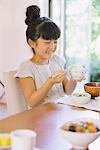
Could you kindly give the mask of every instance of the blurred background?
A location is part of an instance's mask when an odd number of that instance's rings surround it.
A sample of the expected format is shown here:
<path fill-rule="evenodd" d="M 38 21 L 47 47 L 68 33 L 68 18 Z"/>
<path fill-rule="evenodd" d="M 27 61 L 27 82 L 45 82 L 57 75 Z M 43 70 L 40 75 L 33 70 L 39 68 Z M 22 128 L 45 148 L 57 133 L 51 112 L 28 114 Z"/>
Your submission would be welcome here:
<path fill-rule="evenodd" d="M 68 65 L 78 64 L 85 65 L 87 70 L 86 76 L 86 80 L 78 85 L 77 89 L 80 89 L 84 83 L 85 82 L 92 81 L 96 81 L 100 82 L 100 50 L 99 46 L 100 40 L 100 0 L 0 0 L 0 97 L 4 97 L 4 87 L 3 72 L 10 70 L 16 69 L 22 61 L 30 57 L 31 57 L 31 51 L 26 41 L 26 36 L 25 34 L 26 30 L 26 26 L 24 22 L 25 18 L 26 7 L 30 5 L 36 5 L 40 6 L 41 10 L 41 16 L 47 16 L 53 19 L 54 22 L 58 24 L 58 25 L 61 29 L 61 37 L 58 44 L 57 51 L 62 57 L 65 57 L 66 61 L 65 67 L 70 66 Z"/>

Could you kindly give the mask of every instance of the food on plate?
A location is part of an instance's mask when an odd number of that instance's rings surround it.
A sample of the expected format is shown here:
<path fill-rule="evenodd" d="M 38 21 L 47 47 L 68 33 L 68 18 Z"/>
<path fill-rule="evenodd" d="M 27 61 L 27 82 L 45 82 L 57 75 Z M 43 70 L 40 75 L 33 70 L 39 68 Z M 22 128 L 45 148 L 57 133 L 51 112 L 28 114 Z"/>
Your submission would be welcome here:
<path fill-rule="evenodd" d="M 90 101 L 91 97 L 91 95 L 87 93 L 73 93 L 75 94 L 71 94 L 73 95 L 71 96 L 73 101 L 77 103 L 84 103 L 82 104 L 87 103 Z"/>
<path fill-rule="evenodd" d="M 81 94 L 83 93 L 76 93 L 74 94 L 73 95 L 73 96 L 82 97 L 87 97 L 88 94 L 86 93 Z"/>
<path fill-rule="evenodd" d="M 96 126 L 93 122 L 89 121 L 79 121 L 77 122 L 69 122 L 65 124 L 64 124 L 62 128 L 66 131 L 78 132 L 87 133 L 92 133 L 99 132 L 100 130 L 100 128 Z"/>

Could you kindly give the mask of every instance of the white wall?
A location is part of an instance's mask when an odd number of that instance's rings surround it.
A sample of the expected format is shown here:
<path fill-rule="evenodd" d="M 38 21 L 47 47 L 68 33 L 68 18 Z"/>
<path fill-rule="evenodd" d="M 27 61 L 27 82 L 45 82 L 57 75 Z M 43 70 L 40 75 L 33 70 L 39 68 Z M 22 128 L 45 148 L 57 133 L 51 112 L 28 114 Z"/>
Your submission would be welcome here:
<path fill-rule="evenodd" d="M 28 45 L 26 41 L 26 36 L 25 34 L 26 30 L 26 26 L 24 22 L 26 15 L 25 17 L 26 7 L 27 7 L 32 4 L 38 5 L 38 0 L 0 0 L 0 80 L 3 80 L 2 73 L 3 72 L 9 70 L 11 70 L 18 67 L 19 64 L 24 60 L 31 56 L 31 50 Z"/>
<path fill-rule="evenodd" d="M 49 0 L 38 0 L 39 6 L 41 9 L 41 16 L 43 16 L 48 17 L 49 13 L 48 8 L 49 10 Z"/>

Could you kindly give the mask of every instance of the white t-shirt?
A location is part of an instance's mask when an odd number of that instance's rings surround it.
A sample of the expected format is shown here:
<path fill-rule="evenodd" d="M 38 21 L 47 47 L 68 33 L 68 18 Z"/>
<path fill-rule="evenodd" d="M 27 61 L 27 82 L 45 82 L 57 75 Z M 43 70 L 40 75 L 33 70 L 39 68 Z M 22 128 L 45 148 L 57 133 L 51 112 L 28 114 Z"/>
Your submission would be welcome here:
<path fill-rule="evenodd" d="M 32 77 L 34 81 L 35 79 L 36 88 L 39 89 L 44 82 L 53 74 L 57 71 L 63 69 L 64 69 L 65 60 L 56 54 L 54 54 L 49 61 L 49 63 L 47 64 L 38 65 L 40 64 L 34 64 L 31 60 L 27 60 L 22 63 L 19 68 L 15 76 L 16 77 L 24 78 L 27 77 Z M 59 98 L 65 95 L 64 90 L 62 84 L 63 83 L 58 83 L 54 85 L 50 90 L 42 102 L 43 103 L 52 102 L 50 101 L 55 101 Z"/>

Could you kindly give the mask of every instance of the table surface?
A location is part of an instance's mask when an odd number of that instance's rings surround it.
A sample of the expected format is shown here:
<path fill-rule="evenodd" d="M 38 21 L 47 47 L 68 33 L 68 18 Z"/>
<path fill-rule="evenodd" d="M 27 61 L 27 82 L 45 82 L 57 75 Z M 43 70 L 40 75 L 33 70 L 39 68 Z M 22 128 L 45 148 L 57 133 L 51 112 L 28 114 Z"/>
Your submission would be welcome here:
<path fill-rule="evenodd" d="M 10 132 L 17 129 L 25 128 L 33 130 L 37 132 L 37 142 L 36 146 L 41 148 L 43 150 L 70 150 L 72 149 L 72 145 L 65 140 L 59 132 L 58 129 L 59 125 L 60 126 L 64 123 L 71 119 L 75 118 L 75 112 L 77 117 L 77 118 L 81 116 L 81 117 L 85 116 L 86 117 L 88 113 L 88 118 L 89 116 L 89 115 L 93 116 L 93 113 L 95 114 L 94 115 L 97 119 L 98 115 L 96 112 L 93 112 L 87 110 L 82 111 L 73 109 L 68 106 L 66 106 L 61 104 L 49 103 L 51 104 L 47 104 L 41 105 L 33 109 L 22 112 L 9 117 L 2 120 L 0 120 L 0 132 Z M 100 147 L 100 138 L 99 138 L 89 146 L 89 150 L 100 150 L 94 147 Z M 82 114 L 84 113 L 85 115 Z"/>

